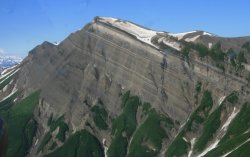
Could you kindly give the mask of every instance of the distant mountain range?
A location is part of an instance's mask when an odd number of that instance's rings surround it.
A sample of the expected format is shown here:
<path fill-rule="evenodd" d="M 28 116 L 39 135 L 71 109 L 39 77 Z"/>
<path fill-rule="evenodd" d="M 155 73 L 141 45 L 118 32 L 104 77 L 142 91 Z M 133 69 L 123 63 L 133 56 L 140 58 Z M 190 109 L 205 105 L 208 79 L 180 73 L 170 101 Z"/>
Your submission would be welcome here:
<path fill-rule="evenodd" d="M 0 69 L 3 69 L 8 68 L 20 63 L 22 60 L 22 58 L 15 56 L 0 56 Z"/>

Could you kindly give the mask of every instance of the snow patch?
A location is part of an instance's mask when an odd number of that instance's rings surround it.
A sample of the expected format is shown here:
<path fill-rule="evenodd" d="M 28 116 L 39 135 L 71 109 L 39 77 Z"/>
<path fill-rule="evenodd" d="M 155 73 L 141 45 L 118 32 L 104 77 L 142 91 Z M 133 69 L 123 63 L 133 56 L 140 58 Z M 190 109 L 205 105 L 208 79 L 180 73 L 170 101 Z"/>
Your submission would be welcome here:
<path fill-rule="evenodd" d="M 208 43 L 208 48 L 211 49 L 213 45 L 212 43 Z"/>
<path fill-rule="evenodd" d="M 207 32 L 203 32 L 203 35 L 211 36 L 215 36 L 212 34 Z"/>
<path fill-rule="evenodd" d="M 197 40 L 200 36 L 201 35 L 198 35 L 192 38 L 186 38 L 185 41 L 189 42 L 193 42 Z"/>
<path fill-rule="evenodd" d="M 1 102 L 7 99 L 13 95 L 17 92 L 16 83 L 14 87 L 15 88 L 13 88 L 11 93 L 5 97 L 0 101 Z"/>
<path fill-rule="evenodd" d="M 52 44 L 56 46 L 57 46 L 61 43 L 59 42 L 53 42 Z"/>
<path fill-rule="evenodd" d="M 185 35 L 197 32 L 198 31 L 190 31 L 190 32 L 176 33 L 168 33 L 168 35 L 173 36 L 177 38 L 179 40 L 183 39 L 183 38 Z"/>
<path fill-rule="evenodd" d="M 229 125 L 231 122 L 235 117 L 239 111 L 240 110 L 236 110 L 235 106 L 234 109 L 232 113 L 222 127 L 221 130 L 222 131 L 226 132 L 226 130 L 227 130 Z"/>
<path fill-rule="evenodd" d="M 156 47 L 155 45 L 151 43 L 151 39 L 156 35 L 157 35 L 158 32 L 144 28 L 127 21 L 124 21 L 110 17 L 99 17 L 99 21 L 110 24 L 115 27 L 125 31 L 128 33 L 133 35 L 137 37 L 136 38 L 146 43 L 155 47 Z"/>
<path fill-rule="evenodd" d="M 158 39 L 158 43 L 164 42 L 163 41 L 165 37 L 162 37 Z"/>
<path fill-rule="evenodd" d="M 105 157 L 107 157 L 107 153 L 108 147 L 106 145 L 106 141 L 105 137 L 102 141 L 103 147 L 104 147 L 104 151 L 105 155 L 104 153 Z"/>
<path fill-rule="evenodd" d="M 191 157 L 193 151 L 193 147 L 195 143 L 196 138 L 192 138 L 194 139 L 191 139 L 190 144 L 191 142 L 191 148 L 188 154 L 188 157 Z"/>
<path fill-rule="evenodd" d="M 5 80 L 6 80 L 12 76 L 21 69 L 19 68 L 17 69 L 13 72 L 11 71 L 10 73 L 12 74 L 7 73 L 9 74 L 5 79 L 0 82 L 1 85 Z M 6 75 L 5 74 L 5 76 L 6 76 Z"/>
<path fill-rule="evenodd" d="M 9 68 L 7 68 L 1 72 L 1 76 L 0 79 L 1 79 L 13 72 L 15 69 L 14 69 L 17 65 L 14 66 Z M 9 72 L 8 73 L 8 71 L 9 71 Z"/>
<path fill-rule="evenodd" d="M 229 125 L 231 122 L 235 117 L 239 111 L 240 110 L 236 110 L 235 106 L 234 109 L 230 116 L 229 116 L 227 120 L 222 127 L 219 133 L 218 134 L 218 135 L 215 142 L 213 143 L 208 147 L 203 152 L 196 157 L 201 157 L 208 153 L 209 151 L 213 149 L 217 146 L 221 139 L 225 134 L 227 130 Z"/>
<path fill-rule="evenodd" d="M 38 139 L 36 140 L 34 145 L 36 146 L 37 145 L 39 140 Z"/>
<path fill-rule="evenodd" d="M 215 139 L 217 140 L 213 143 L 206 149 L 200 154 L 196 157 L 201 157 L 208 153 L 209 151 L 215 148 L 218 144 L 220 140 L 219 139 Z"/>
<path fill-rule="evenodd" d="M 223 96 L 219 98 L 218 102 L 219 106 L 220 106 L 226 97 L 227 96 Z"/>
<path fill-rule="evenodd" d="M 246 70 L 250 72 L 250 65 L 248 64 L 243 64 L 243 66 L 244 66 Z"/>
<path fill-rule="evenodd" d="M 189 142 L 188 141 L 184 136 L 183 139 L 185 142 Z"/>
<path fill-rule="evenodd" d="M 2 90 L 2 92 L 6 92 L 6 91 L 8 88 L 9 84 L 7 84 Z"/>
<path fill-rule="evenodd" d="M 173 41 L 169 41 L 166 39 L 164 39 L 163 42 L 164 44 L 173 48 L 179 51 L 181 51 L 181 48 L 179 43 Z"/>
<path fill-rule="evenodd" d="M 19 99 L 17 98 L 15 98 L 14 101 L 15 102 Z"/>

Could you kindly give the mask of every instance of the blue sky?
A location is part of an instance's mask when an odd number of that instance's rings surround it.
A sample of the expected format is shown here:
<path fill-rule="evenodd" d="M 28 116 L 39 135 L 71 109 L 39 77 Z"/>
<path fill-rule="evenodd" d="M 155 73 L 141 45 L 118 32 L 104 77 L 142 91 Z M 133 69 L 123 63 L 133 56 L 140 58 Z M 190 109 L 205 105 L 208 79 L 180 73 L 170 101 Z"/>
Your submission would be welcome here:
<path fill-rule="evenodd" d="M 223 36 L 231 37 L 242 36 L 250 36 L 250 1 L 246 0 L 125 0 L 121 1 L 115 0 L 0 0 L 0 54 L 11 55 L 16 55 L 25 57 L 32 48 L 46 40 L 52 42 L 61 41 L 71 33 L 81 28 L 96 16 L 109 16 L 116 17 L 134 22 L 139 24 L 156 30 L 160 30 L 172 32 L 181 32 L 195 30 L 205 30 Z"/>

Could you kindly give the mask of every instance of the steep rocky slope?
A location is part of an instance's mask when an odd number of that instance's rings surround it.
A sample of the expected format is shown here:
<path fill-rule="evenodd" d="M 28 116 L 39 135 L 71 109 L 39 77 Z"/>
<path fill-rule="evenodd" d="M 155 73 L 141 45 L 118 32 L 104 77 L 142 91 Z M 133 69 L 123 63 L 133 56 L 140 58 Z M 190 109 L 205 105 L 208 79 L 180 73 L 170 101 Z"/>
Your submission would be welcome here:
<path fill-rule="evenodd" d="M 209 52 L 223 52 L 231 48 L 235 51 L 244 51 L 247 61 L 239 62 L 238 56 L 234 59 L 237 65 L 243 65 L 247 67 L 248 56 L 247 47 L 248 38 L 243 40 L 233 39 L 227 48 L 226 38 L 217 37 L 205 32 L 196 32 L 181 34 L 158 32 L 144 28 L 130 22 L 112 18 L 98 17 L 82 29 L 70 35 L 58 45 L 45 42 L 33 49 L 20 65 L 5 71 L 0 79 L 1 99 L 0 111 L 6 121 L 9 134 L 9 147 L 6 156 L 106 156 L 110 157 L 125 156 L 217 156 L 225 154 L 237 154 L 238 148 L 247 152 L 249 135 L 249 92 L 248 79 L 244 78 L 249 74 L 248 68 L 243 68 L 235 74 L 230 68 L 230 62 L 225 54 L 223 61 L 214 61 Z M 222 46 L 216 49 L 210 48 L 206 40 L 188 39 L 198 35 L 204 37 L 209 36 L 215 46 L 218 38 Z M 199 50 L 194 45 L 203 43 L 209 53 L 203 57 L 199 57 Z M 224 70 L 215 66 L 217 62 L 224 65 Z M 188 56 L 184 53 L 189 45 L 190 47 Z M 247 124 L 241 127 L 240 122 Z"/>

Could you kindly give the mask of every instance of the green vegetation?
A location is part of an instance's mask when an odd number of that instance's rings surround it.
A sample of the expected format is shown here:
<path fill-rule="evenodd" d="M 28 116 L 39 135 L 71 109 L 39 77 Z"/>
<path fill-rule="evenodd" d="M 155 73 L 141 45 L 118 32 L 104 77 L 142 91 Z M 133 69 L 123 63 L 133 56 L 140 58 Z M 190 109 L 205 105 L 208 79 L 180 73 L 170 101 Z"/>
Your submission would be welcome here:
<path fill-rule="evenodd" d="M 47 125 L 50 126 L 53 120 L 53 114 L 51 115 L 50 116 L 47 122 Z"/>
<path fill-rule="evenodd" d="M 50 132 L 52 133 L 55 129 L 59 127 L 59 131 L 56 137 L 56 138 L 62 142 L 66 141 L 65 140 L 65 135 L 68 130 L 69 130 L 68 126 L 64 121 L 64 116 L 61 116 L 54 120 L 53 117 L 53 115 L 51 115 L 51 116 L 48 120 L 48 124 L 50 127 Z"/>
<path fill-rule="evenodd" d="M 53 132 L 58 126 L 62 125 L 63 122 L 64 124 L 64 116 L 61 116 L 54 120 L 53 117 L 53 116 L 52 114 L 48 120 L 48 124 L 50 124 L 48 126 L 50 127 L 50 131 Z"/>
<path fill-rule="evenodd" d="M 184 57 L 188 59 L 189 59 L 190 48 L 185 46 L 182 50 L 183 54 Z"/>
<path fill-rule="evenodd" d="M 96 137 L 95 137 L 87 131 L 85 130 L 77 132 L 69 137 L 62 146 L 57 149 L 51 153 L 45 156 L 46 157 L 104 157 L 104 152 L 102 147 L 100 143 Z"/>
<path fill-rule="evenodd" d="M 190 120 L 186 123 L 186 127 L 184 127 L 188 130 L 186 131 L 195 131 L 192 127 L 193 123 L 199 124 L 203 123 L 205 119 L 206 119 L 209 114 L 209 111 L 212 109 L 213 103 L 212 97 L 210 92 L 209 91 L 205 91 L 203 94 L 203 96 L 200 104 L 197 109 L 193 112 L 189 119 Z"/>
<path fill-rule="evenodd" d="M 49 150 L 53 150 L 57 147 L 57 143 L 55 142 L 53 142 L 49 149 Z"/>
<path fill-rule="evenodd" d="M 64 142 L 65 140 L 65 135 L 68 130 L 69 130 L 68 126 L 64 121 L 64 116 L 61 116 L 55 119 L 54 120 L 53 115 L 51 115 L 48 120 L 47 124 L 50 128 L 50 130 L 46 133 L 37 150 L 37 154 L 38 153 L 43 150 L 43 149 L 50 141 L 52 137 L 52 135 L 51 135 L 53 131 L 55 131 L 58 127 L 59 129 L 59 130 L 56 136 L 56 139 L 61 140 L 59 141 Z"/>
<path fill-rule="evenodd" d="M 250 42 L 247 42 L 243 44 L 242 47 L 244 49 L 248 52 L 250 52 Z"/>
<path fill-rule="evenodd" d="M 31 119 L 27 124 L 24 131 L 24 137 L 26 138 L 27 144 L 27 148 L 30 148 L 32 144 L 33 138 L 35 136 L 37 129 L 37 122 L 33 119 Z"/>
<path fill-rule="evenodd" d="M 249 104 L 248 102 L 244 104 L 240 111 L 237 115 L 232 121 L 229 126 L 227 132 L 223 138 L 221 139 L 220 144 L 221 144 L 240 135 L 242 134 L 249 129 L 250 125 L 250 102 Z"/>
<path fill-rule="evenodd" d="M 250 74 L 248 74 L 248 77 L 247 75 L 246 79 L 249 86 L 250 80 Z"/>
<path fill-rule="evenodd" d="M 150 157 L 157 156 L 162 146 L 162 142 L 164 138 L 167 138 L 167 135 L 164 129 L 172 130 L 170 129 L 174 127 L 174 122 L 170 119 L 158 114 L 157 113 L 154 109 L 151 109 L 146 120 L 138 129 L 133 137 L 133 139 L 129 147 L 129 151 L 127 157 Z M 148 106 L 151 104 L 147 105 Z"/>
<path fill-rule="evenodd" d="M 124 103 L 123 111 L 120 116 L 119 116 L 113 121 L 112 126 L 112 131 L 113 139 L 111 144 L 107 152 L 109 157 L 122 157 L 126 156 L 127 152 L 127 150 L 128 142 L 136 128 L 137 124 L 136 117 L 137 109 L 140 104 L 140 101 L 138 97 L 134 96 L 129 97 L 126 93 L 126 100 L 123 95 L 122 102 L 123 105 Z"/>
<path fill-rule="evenodd" d="M 10 82 L 13 78 L 15 75 L 16 74 L 12 74 L 15 72 L 13 72 L 3 78 L 1 79 L 0 84 L 0 90 L 2 90 L 6 85 L 10 83 Z"/>
<path fill-rule="evenodd" d="M 226 99 L 227 101 L 233 104 L 236 104 L 237 103 L 239 98 L 238 99 L 238 95 L 237 92 L 234 92 L 230 94 Z"/>
<path fill-rule="evenodd" d="M 198 43 L 193 43 L 189 42 L 191 43 L 185 43 L 185 47 L 183 49 L 183 53 L 187 53 L 188 52 L 192 49 L 198 52 L 199 56 L 202 58 L 207 57 L 205 56 L 210 56 L 214 61 L 219 62 L 224 62 L 225 53 L 223 52 L 221 48 L 221 44 L 219 42 L 216 44 L 210 49 L 208 49 L 205 45 Z"/>
<path fill-rule="evenodd" d="M 225 101 L 229 102 L 233 104 L 236 104 L 238 101 L 238 96 L 237 92 L 234 92 L 230 94 L 230 95 L 225 98 L 224 102 L 211 113 L 204 123 L 204 126 L 203 131 L 201 135 L 198 139 L 196 143 L 195 142 L 194 150 L 199 151 L 203 150 L 206 146 L 207 143 L 212 139 L 214 134 L 219 128 L 221 124 L 220 118 L 221 116 L 222 111 L 224 107 Z"/>
<path fill-rule="evenodd" d="M 142 104 L 144 105 L 141 107 L 143 107 L 142 111 L 143 109 L 143 112 L 148 113 L 149 112 L 151 108 L 151 104 L 146 102 Z"/>
<path fill-rule="evenodd" d="M 187 150 L 190 146 L 190 143 L 187 142 L 183 139 L 184 133 L 182 130 L 175 138 L 174 140 L 168 148 L 167 153 L 166 151 L 165 157 L 172 157 L 174 156 L 179 157 L 185 155 L 183 154 L 187 154 Z"/>
<path fill-rule="evenodd" d="M 35 121 L 33 120 L 32 119 L 33 112 L 35 108 L 39 101 L 39 92 L 34 92 L 34 93 L 30 95 L 17 104 L 13 106 L 7 111 L 6 111 L 4 115 L 4 119 L 7 125 L 8 135 L 9 136 L 8 141 L 8 147 L 6 156 L 9 157 L 21 157 L 25 156 L 32 142 L 33 136 L 35 135 L 36 129 L 37 126 Z"/>
<path fill-rule="evenodd" d="M 219 62 L 224 62 L 225 53 L 222 51 L 221 47 L 221 43 L 219 42 L 213 46 L 209 53 L 209 55 L 214 61 Z"/>
<path fill-rule="evenodd" d="M 106 122 L 108 117 L 108 114 L 104 107 L 105 106 L 101 103 L 103 102 L 100 102 L 98 103 L 90 109 L 93 114 L 93 119 L 97 127 L 104 130 L 108 129 L 108 126 Z"/>
<path fill-rule="evenodd" d="M 224 107 L 224 103 L 225 101 L 229 102 L 233 104 L 236 104 L 238 101 L 238 96 L 237 92 L 234 92 L 230 94 L 230 95 L 225 98 L 224 102 L 211 113 L 204 123 L 204 126 L 203 131 L 201 135 L 198 139 L 196 143 L 195 142 L 194 150 L 199 151 L 203 150 L 206 146 L 207 143 L 212 139 L 214 134 L 219 128 L 221 124 L 220 118 L 221 116 L 222 111 Z"/>
<path fill-rule="evenodd" d="M 0 113 L 2 113 L 6 111 L 8 111 L 8 109 L 10 109 L 14 104 L 14 99 L 17 98 L 17 97 L 19 93 L 17 92 L 16 92 L 11 95 L 11 96 L 0 102 Z"/>
<path fill-rule="evenodd" d="M 201 58 L 208 57 L 209 57 L 214 61 L 216 66 L 222 70 L 225 71 L 224 64 L 225 52 L 223 52 L 221 47 L 221 43 L 219 42 L 212 47 L 211 49 L 207 48 L 205 45 L 198 43 L 184 42 L 185 46 L 182 51 L 184 55 L 184 56 L 190 52 L 191 50 L 195 50 L 199 55 Z"/>
<path fill-rule="evenodd" d="M 199 54 L 199 56 L 203 58 L 204 57 L 208 55 L 209 54 L 209 50 L 205 45 L 201 44 L 197 43 L 199 44 L 192 44 L 192 48 L 196 50 Z"/>
<path fill-rule="evenodd" d="M 221 105 L 210 115 L 204 123 L 204 126 L 203 131 L 201 135 L 198 139 L 194 146 L 194 150 L 199 151 L 203 150 L 206 146 L 208 142 L 212 139 L 214 134 L 219 128 L 221 123 L 220 118 L 222 109 L 222 105 Z"/>
<path fill-rule="evenodd" d="M 212 150 L 207 153 L 204 157 L 214 157 L 221 156 L 232 150 L 238 146 L 242 143 L 250 138 L 250 134 L 249 132 L 245 134 L 242 134 L 232 139 L 230 139 L 227 141 L 219 145 L 219 146 Z"/>
<path fill-rule="evenodd" d="M 231 59 L 230 60 L 231 65 L 235 68 L 236 72 L 240 71 L 244 69 L 243 63 L 247 63 L 247 60 L 243 51 L 241 52 L 237 55 L 233 50 L 234 49 L 230 49 L 226 52 L 222 51 L 221 45 L 220 41 L 216 44 L 210 49 L 208 49 L 205 45 L 198 43 L 191 43 L 184 42 L 185 46 L 182 50 L 184 56 L 188 56 L 188 55 L 191 50 L 195 50 L 199 55 L 202 58 L 206 57 L 210 57 L 214 62 L 216 67 L 217 67 L 223 71 L 225 71 L 224 62 L 226 55 L 227 53 L 227 58 Z M 249 45 L 249 43 L 247 43 L 242 47 L 247 48 Z"/>
<path fill-rule="evenodd" d="M 176 137 L 172 143 L 169 147 L 167 151 L 165 156 L 168 157 L 177 156 L 182 156 L 188 153 L 187 152 L 188 147 L 190 147 L 190 143 L 185 141 L 184 138 L 183 140 L 185 134 L 191 131 L 196 132 L 196 127 L 194 127 L 194 124 L 200 124 L 204 123 L 204 122 L 208 116 L 211 109 L 213 105 L 213 102 L 211 94 L 209 91 L 205 91 L 203 94 L 203 96 L 199 106 L 197 108 L 191 115 L 181 131 L 180 132 Z M 203 140 L 208 135 L 204 134 L 201 140 L 201 144 Z M 206 123 L 210 123 L 211 120 L 210 120 Z"/>
<path fill-rule="evenodd" d="M 238 55 L 237 59 L 238 63 L 241 63 L 239 64 L 243 63 L 247 63 L 247 58 L 246 60 L 244 52 L 241 51 Z"/>
<path fill-rule="evenodd" d="M 62 116 L 58 117 L 55 121 L 53 118 L 53 115 L 52 118 L 48 120 L 49 126 L 50 126 L 50 130 L 51 134 L 57 127 L 59 127 L 59 131 L 56 137 L 56 138 L 62 142 L 64 142 L 65 138 L 65 135 L 68 130 L 69 130 L 68 126 L 64 121 L 64 116 Z"/>
<path fill-rule="evenodd" d="M 249 156 L 250 152 L 250 148 L 249 150 L 250 146 L 250 141 L 247 142 L 231 153 L 226 157 L 244 157 Z"/>
<path fill-rule="evenodd" d="M 39 152 L 43 150 L 44 146 L 46 146 L 49 142 L 51 140 L 52 136 L 50 132 L 49 132 L 47 133 L 46 133 L 41 142 L 37 150 L 37 152 Z"/>
<path fill-rule="evenodd" d="M 199 80 L 199 82 L 197 82 L 195 89 L 197 93 L 200 93 L 201 91 L 202 84 Z"/>
<path fill-rule="evenodd" d="M 128 92 L 124 92 L 126 93 L 122 95 L 122 100 L 121 107 L 123 108 L 128 100 L 130 96 L 130 91 L 126 91 Z"/>
<path fill-rule="evenodd" d="M 208 116 L 209 112 L 213 105 L 213 102 L 211 94 L 209 91 L 205 91 L 202 98 L 200 105 L 196 110 L 196 114 L 198 112 L 203 112 L 205 116 Z"/>
<path fill-rule="evenodd" d="M 56 138 L 62 142 L 66 141 L 65 140 L 65 135 L 66 133 L 69 129 L 67 124 L 63 122 L 61 123 L 60 123 L 59 127 L 59 131 L 57 135 L 56 134 Z"/>
<path fill-rule="evenodd" d="M 248 62 L 247 61 L 247 60 L 245 56 L 244 52 L 241 51 L 238 55 L 235 61 L 235 64 L 236 72 L 243 70 L 244 68 L 243 64 Z"/>

